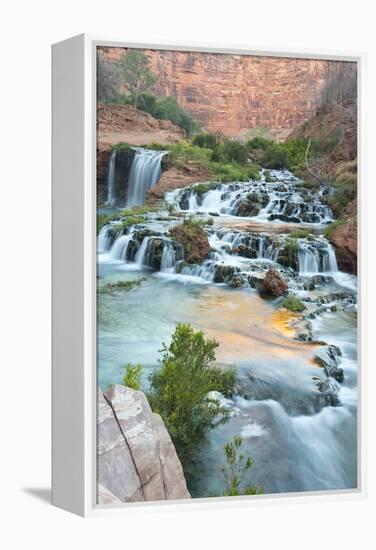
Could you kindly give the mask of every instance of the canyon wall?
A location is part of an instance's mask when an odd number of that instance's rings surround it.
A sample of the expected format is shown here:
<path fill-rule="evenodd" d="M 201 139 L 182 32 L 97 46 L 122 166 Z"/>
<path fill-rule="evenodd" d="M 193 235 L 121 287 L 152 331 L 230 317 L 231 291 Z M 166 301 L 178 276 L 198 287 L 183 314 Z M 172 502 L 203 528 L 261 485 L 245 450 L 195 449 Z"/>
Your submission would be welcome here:
<path fill-rule="evenodd" d="M 164 50 L 143 50 L 150 60 L 150 68 L 157 77 L 155 91 L 156 95 L 172 95 L 177 98 L 181 106 L 199 121 L 206 130 L 229 136 L 245 134 L 247 130 L 257 128 L 268 128 L 274 138 L 283 139 L 312 115 L 317 103 L 317 97 L 322 85 L 327 64 L 332 62 L 318 60 L 222 54 L 213 54 Z M 123 55 L 125 48 L 102 48 L 108 57 L 117 60 Z"/>

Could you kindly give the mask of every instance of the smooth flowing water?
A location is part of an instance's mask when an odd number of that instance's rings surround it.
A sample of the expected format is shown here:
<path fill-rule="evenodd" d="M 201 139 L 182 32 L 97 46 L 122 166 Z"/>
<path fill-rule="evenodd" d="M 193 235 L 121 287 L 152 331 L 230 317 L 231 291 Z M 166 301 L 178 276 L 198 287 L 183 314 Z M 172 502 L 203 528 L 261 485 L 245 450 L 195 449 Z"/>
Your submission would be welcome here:
<path fill-rule="evenodd" d="M 113 150 L 110 159 L 108 172 L 107 185 L 108 192 L 107 197 L 107 205 L 113 207 L 116 201 L 115 187 L 116 175 L 116 150 Z"/>
<path fill-rule="evenodd" d="M 162 172 L 161 162 L 164 155 L 166 155 L 166 151 L 157 151 L 140 148 L 134 148 L 136 152 L 131 168 L 128 181 L 126 205 L 128 207 L 144 204 L 145 198 L 147 191 L 153 187 L 160 179 Z"/>

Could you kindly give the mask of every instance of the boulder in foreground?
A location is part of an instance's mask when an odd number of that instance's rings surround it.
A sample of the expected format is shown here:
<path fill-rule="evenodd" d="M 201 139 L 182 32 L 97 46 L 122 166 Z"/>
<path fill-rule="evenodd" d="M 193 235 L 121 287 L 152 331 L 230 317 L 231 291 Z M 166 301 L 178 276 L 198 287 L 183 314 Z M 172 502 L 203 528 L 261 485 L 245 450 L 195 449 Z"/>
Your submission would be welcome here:
<path fill-rule="evenodd" d="M 97 434 L 98 504 L 104 504 L 124 502 L 149 501 L 190 498 L 181 464 L 172 441 L 160 416 L 152 412 L 146 397 L 143 393 L 121 385 L 113 385 L 104 392 L 98 389 L 98 430 Z"/>
<path fill-rule="evenodd" d="M 282 295 L 287 291 L 288 287 L 287 283 L 281 275 L 277 270 L 273 268 L 269 268 L 260 286 L 260 294 L 268 296 L 278 297 Z"/>

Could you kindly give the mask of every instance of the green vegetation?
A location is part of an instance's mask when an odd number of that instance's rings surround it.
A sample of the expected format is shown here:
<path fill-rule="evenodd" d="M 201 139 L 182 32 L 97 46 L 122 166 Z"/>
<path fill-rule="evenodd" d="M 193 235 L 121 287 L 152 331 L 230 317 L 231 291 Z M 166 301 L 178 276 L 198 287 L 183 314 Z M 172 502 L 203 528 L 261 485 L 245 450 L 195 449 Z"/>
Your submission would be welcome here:
<path fill-rule="evenodd" d="M 308 138 L 288 139 L 282 142 L 278 142 L 260 137 L 256 137 L 246 143 L 251 159 L 255 156 L 263 167 L 271 169 L 281 169 L 285 168 L 292 171 L 296 171 L 303 168 L 305 163 L 305 156 L 308 144 Z M 334 150 L 342 138 L 342 134 L 341 129 L 336 128 L 331 134 L 323 135 L 320 139 L 312 140 L 308 156 L 308 160 L 317 159 Z M 257 151 L 257 155 L 255 155 L 254 151 Z"/>
<path fill-rule="evenodd" d="M 177 143 L 166 146 L 169 149 L 168 160 L 174 166 L 180 168 L 184 168 L 188 162 L 193 161 L 197 162 L 204 168 L 209 169 L 212 153 L 211 149 L 202 148 L 191 144 L 189 141 L 182 140 Z"/>
<path fill-rule="evenodd" d="M 299 247 L 298 242 L 296 238 L 287 238 L 284 243 L 282 248 L 279 250 L 278 257 L 278 262 L 282 265 L 296 269 L 297 267 L 297 258 Z"/>
<path fill-rule="evenodd" d="M 119 61 L 109 60 L 102 52 L 98 52 L 97 67 L 98 82 L 97 89 L 98 101 L 126 105 L 131 105 L 161 120 L 169 120 L 184 130 L 185 134 L 189 136 L 200 129 L 199 123 L 184 110 L 179 105 L 176 98 L 172 96 L 158 97 L 152 94 L 157 78 L 150 69 L 149 59 L 141 50 L 131 49 L 122 56 Z M 123 94 L 125 89 L 127 93 Z"/>
<path fill-rule="evenodd" d="M 146 92 L 153 87 L 156 81 L 156 77 L 149 69 L 149 58 L 139 50 L 132 49 L 124 54 L 119 63 L 119 69 L 123 82 L 129 93 L 133 105 L 136 105 L 136 102 L 138 94 Z"/>
<path fill-rule="evenodd" d="M 225 164 L 221 163 L 212 163 L 210 167 L 219 181 L 224 182 L 224 183 L 233 181 L 246 182 L 250 180 L 250 179 L 259 180 L 260 178 L 259 170 L 258 166 L 251 164 L 244 166 L 234 163 Z"/>
<path fill-rule="evenodd" d="M 192 139 L 192 145 L 213 150 L 214 150 L 218 147 L 220 142 L 218 137 L 214 134 L 210 133 L 202 133 L 195 135 Z"/>
<path fill-rule="evenodd" d="M 311 237 L 312 236 L 310 230 L 306 229 L 297 229 L 290 232 L 289 235 L 290 238 L 297 239 L 302 238 L 302 239 Z"/>
<path fill-rule="evenodd" d="M 206 139 L 206 136 L 211 136 L 211 134 L 199 134 L 190 141 L 182 140 L 177 143 L 162 145 L 154 142 L 146 147 L 157 150 L 161 149 L 170 151 L 166 160 L 170 165 L 180 169 L 184 168 L 190 163 L 194 163 L 213 176 L 214 179 L 218 182 L 242 181 L 246 182 L 252 179 L 260 180 L 260 176 L 259 172 L 260 168 L 258 165 L 243 161 L 246 156 L 246 149 L 244 145 L 234 141 L 228 140 L 217 148 L 206 147 L 196 144 L 211 145 L 214 143 L 211 139 Z"/>
<path fill-rule="evenodd" d="M 209 392 L 220 391 L 227 395 L 231 394 L 234 385 L 235 375 L 234 370 L 222 370 L 211 365 L 215 359 L 215 349 L 219 346 L 216 341 L 205 337 L 203 332 L 194 330 L 189 324 L 178 324 L 172 338 L 171 344 L 167 347 L 164 343 L 162 349 L 163 356 L 160 362 L 161 366 L 150 375 L 151 388 L 148 397 L 153 411 L 160 414 L 179 452 L 183 454 L 202 437 L 205 432 L 213 423 L 226 420 L 229 413 L 227 408 L 223 407 L 217 399 L 211 396 Z"/>
<path fill-rule="evenodd" d="M 205 133 L 195 135 L 192 141 L 192 145 L 211 150 L 212 151 L 211 160 L 215 162 L 224 163 L 229 163 L 246 164 L 248 157 L 248 148 L 243 144 L 236 140 L 226 139 L 220 140 L 215 134 Z"/>
<path fill-rule="evenodd" d="M 281 306 L 293 312 L 301 312 L 305 310 L 305 306 L 303 302 L 298 298 L 294 296 L 290 295 L 285 298 Z"/>
<path fill-rule="evenodd" d="M 165 120 L 169 120 L 174 124 L 182 128 L 187 136 L 191 135 L 195 131 L 199 130 L 200 126 L 198 122 L 191 117 L 185 110 L 180 107 L 175 97 L 170 96 L 168 97 L 161 97 L 156 99 L 152 114 L 158 119 Z"/>
<path fill-rule="evenodd" d="M 231 442 L 225 445 L 224 450 L 226 462 L 221 468 L 226 488 L 223 496 L 257 495 L 259 494 L 263 494 L 263 488 L 244 483 L 245 478 L 253 464 L 253 459 L 250 457 L 245 457 L 242 451 L 242 446 L 243 442 L 241 436 L 235 436 Z"/>
<path fill-rule="evenodd" d="M 132 150 L 132 146 L 129 144 L 125 142 L 118 142 L 112 149 L 118 152 L 123 152 Z"/>
<path fill-rule="evenodd" d="M 135 207 L 124 209 L 119 212 L 107 214 L 97 214 L 97 234 L 99 233 L 103 226 L 113 221 L 118 221 L 118 224 L 115 226 L 119 232 L 126 229 L 132 225 L 142 224 L 145 220 L 145 215 L 154 212 L 158 211 L 158 207 L 142 206 L 135 206 Z"/>
<path fill-rule="evenodd" d="M 196 194 L 202 195 L 207 193 L 208 192 L 217 188 L 219 183 L 215 182 L 211 182 L 209 183 L 204 183 L 194 184 L 193 188 Z"/>
<path fill-rule="evenodd" d="M 125 367 L 125 373 L 123 378 L 123 382 L 124 386 L 126 386 L 135 390 L 141 390 L 141 383 L 142 365 L 138 364 L 134 364 L 128 363 Z"/>
<path fill-rule="evenodd" d="M 136 279 L 122 281 L 118 281 L 114 283 L 107 283 L 102 285 L 98 285 L 97 288 L 98 293 L 104 294 L 108 294 L 119 291 L 128 291 L 136 287 L 141 285 L 146 279 L 145 277 L 140 277 Z"/>

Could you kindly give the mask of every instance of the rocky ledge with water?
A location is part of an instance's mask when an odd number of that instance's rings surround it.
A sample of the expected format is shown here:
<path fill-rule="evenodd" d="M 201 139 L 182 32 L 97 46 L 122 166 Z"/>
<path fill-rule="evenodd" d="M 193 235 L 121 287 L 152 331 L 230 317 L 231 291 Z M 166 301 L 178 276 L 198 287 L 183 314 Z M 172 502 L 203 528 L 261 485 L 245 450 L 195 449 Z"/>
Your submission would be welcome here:
<path fill-rule="evenodd" d="M 100 383 L 104 386 L 119 381 L 120 366 L 126 361 L 144 364 L 147 374 L 157 366 L 161 342 L 167 341 L 177 321 L 189 322 L 219 341 L 218 361 L 235 366 L 237 374 L 236 393 L 227 403 L 232 412 L 229 423 L 212 429 L 192 461 L 192 471 L 186 473 L 192 496 L 204 496 L 218 490 L 218 461 L 224 444 L 235 434 L 241 434 L 254 461 L 254 478 L 268 493 L 356 487 L 356 277 L 338 270 L 335 251 L 324 235 L 325 228 L 334 218 L 322 197 L 331 190 L 325 185 L 315 192 L 287 171 L 272 171 L 268 183 L 262 170 L 259 181 L 200 184 L 166 193 L 167 207 L 144 214 L 136 224 L 114 211 L 111 221 L 102 227 L 98 236 L 98 274 L 100 282 L 133 279 L 142 273 L 144 281 L 125 295 L 119 291 L 98 297 Z M 137 177 L 142 178 L 141 168 Z"/>

